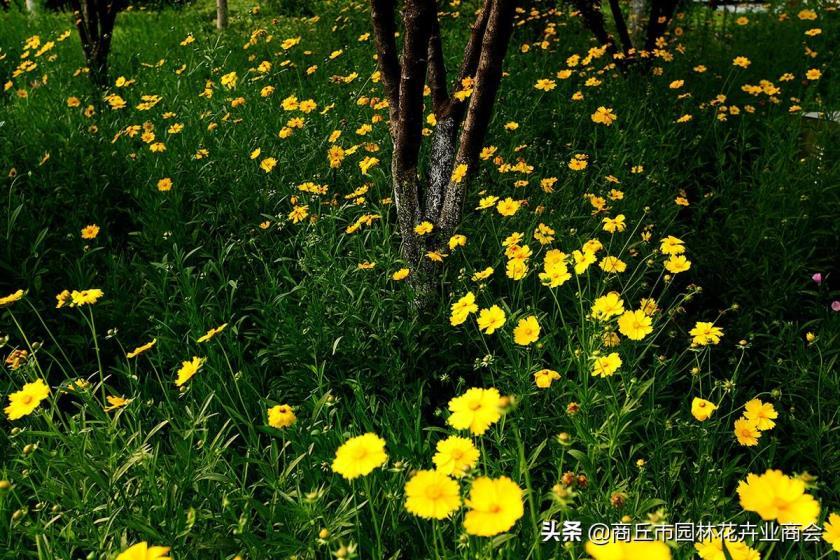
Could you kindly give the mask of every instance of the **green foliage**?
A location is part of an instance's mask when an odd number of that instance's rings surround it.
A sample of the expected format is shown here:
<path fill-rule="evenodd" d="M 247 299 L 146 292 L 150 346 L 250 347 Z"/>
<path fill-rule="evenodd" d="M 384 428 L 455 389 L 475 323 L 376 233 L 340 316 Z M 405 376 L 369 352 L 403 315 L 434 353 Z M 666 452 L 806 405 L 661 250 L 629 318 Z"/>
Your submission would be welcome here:
<path fill-rule="evenodd" d="M 675 22 L 685 34 L 669 37 L 670 62 L 657 58 L 646 69 L 603 70 L 604 58 L 562 80 L 555 74 L 595 45 L 569 13 L 531 19 L 517 28 L 488 142 L 505 163 L 527 162 L 533 172 L 504 172 L 487 160 L 469 194 L 462 232 L 469 241 L 446 256 L 439 307 L 428 316 L 414 317 L 409 284 L 390 279 L 401 264 L 388 176 L 388 134 L 369 100 L 380 95 L 363 4 L 281 2 L 260 7 L 232 3 L 232 27 L 217 34 L 209 5 L 159 11 L 135 9 L 119 15 L 110 63 L 113 87 L 106 93 L 126 100 L 124 110 L 93 90 L 82 72 L 83 55 L 68 15 L 0 13 L 0 83 L 12 82 L 0 95 L 0 296 L 25 288 L 25 298 L 0 312 L 5 357 L 18 348 L 32 353 L 23 366 L 0 376 L 2 401 L 26 382 L 43 377 L 54 390 L 38 411 L 18 421 L 0 420 L 0 479 L 12 482 L 0 495 L 0 553 L 9 558 L 110 558 L 139 540 L 172 547 L 173 558 L 328 558 L 353 542 L 358 557 L 417 558 L 580 558 L 583 548 L 536 543 L 542 519 L 617 522 L 620 518 L 757 522 L 738 502 L 736 484 L 751 472 L 811 473 L 824 517 L 840 508 L 838 419 L 840 315 L 828 307 L 837 298 L 840 180 L 837 127 L 803 121 L 792 105 L 811 111 L 838 110 L 838 30 L 837 11 L 824 9 L 815 23 L 779 7 L 769 14 L 750 14 L 747 26 L 692 8 Z M 403 507 L 403 487 L 413 469 L 430 468 L 434 445 L 453 430 L 446 423 L 448 400 L 469 388 L 493 386 L 516 398 L 505 418 L 479 439 L 482 475 L 510 477 L 528 491 L 525 515 L 509 534 L 489 539 L 464 535 L 461 516 L 436 524 L 412 517 Z M 621 292 L 628 309 L 653 296 L 661 309 L 649 338 L 616 347 L 624 363 L 613 377 L 592 377 L 592 359 L 603 347 L 603 325 L 588 317 L 594 299 L 613 289 Z M 572 253 L 593 237 L 629 265 L 625 273 L 610 276 L 595 266 L 556 289 L 542 286 L 537 276 L 549 247 Z M 389 464 L 351 484 L 329 470 L 338 445 L 369 430 L 386 439 Z M 780 417 L 755 448 L 738 445 L 732 429 L 747 400 L 772 401 Z M 506 325 L 494 335 L 480 334 L 473 319 L 451 327 L 448 306 L 473 290 L 480 309 L 499 304 L 507 313 Z M 442 32 L 451 69 L 457 64 L 474 5 L 448 6 Z M 534 252 L 524 280 L 509 280 L 501 242 L 516 231 Z M 684 239 L 692 268 L 665 281 L 658 246 L 667 234 Z M 756 543 L 766 558 L 815 559 L 829 552 L 825 543 L 769 548 Z M 56 293 L 99 287 L 106 295 L 94 306 L 55 309 Z M 717 346 L 691 349 L 689 331 L 697 321 L 714 322 L 726 332 Z M 528 201 L 514 216 L 473 210 L 485 194 Z M 515 344 L 512 332 L 519 318 L 537 316 L 542 337 L 528 348 Z M 298 423 L 281 431 L 267 425 L 267 409 L 282 402 L 293 406 Z M 182 391 L 173 385 L 180 363 L 197 355 L 208 360 Z M 692 397 L 708 398 L 720 407 L 706 423 L 690 416 Z M 554 489 L 566 471 L 587 477 L 564 502 Z M 562 374 L 548 390 L 536 389 L 532 373 L 545 366 Z M 283 110 L 281 101 L 289 95 L 318 102 L 311 113 Z M 333 143 L 358 150 L 331 170 L 326 153 Z M 608 128 L 590 119 L 599 105 L 614 109 L 618 120 Z M 556 240 L 544 248 L 532 238 L 540 222 L 554 228 Z M 752 96 L 740 87 L 771 80 L 782 92 Z M 626 215 L 627 232 L 605 233 L 601 219 Z M 56 47 L 39 55 L 24 43 L 36 34 Z M 345 229 L 367 213 L 382 216 L 353 234 Z M 307 121 L 286 139 L 277 135 L 293 116 Z M 126 407 L 104 412 L 106 395 L 130 398 Z M 302 204 L 315 219 L 293 223 L 288 214 Z M 308 180 L 329 189 L 319 197 L 296 188 Z M 364 177 L 357 164 L 367 155 L 382 160 Z M 594 215 L 589 195 L 603 196 L 610 209 Z M 470 276 L 490 265 L 496 269 L 491 280 L 475 283 Z M 154 349 L 129 360 L 126 352 L 154 339 Z M 585 171 L 568 169 L 574 154 L 589 156 Z M 206 344 L 196 339 L 225 322 L 228 327 Z M 88 223 L 102 227 L 93 241 L 79 238 Z M 142 95 L 160 95 L 159 104 L 141 111 Z M 239 83 L 226 90 L 221 77 L 235 70 Z M 682 543 L 673 557 L 692 558 L 695 550 Z M 154 142 L 141 140 L 143 123 L 152 123 Z M 745 71 L 730 64 L 735 55 L 752 60 Z M 67 390 L 79 377 L 92 383 L 87 390 Z M 22 60 L 35 60 L 38 67 L 15 75 Z M 818 82 L 803 79 L 808 68 L 823 69 Z M 550 77 L 554 90 L 541 92 L 533 84 Z M 552 193 L 541 190 L 540 180 L 555 177 Z M 259 165 L 268 156 L 277 162 L 268 174 Z M 156 188 L 162 178 L 173 180 L 170 192 Z M 623 191 L 623 200 L 608 199 L 612 187 Z M 156 140 L 167 145 L 164 153 L 149 150 Z M 819 54 L 803 56 L 803 41 Z M 211 79 L 213 97 L 200 97 Z"/>

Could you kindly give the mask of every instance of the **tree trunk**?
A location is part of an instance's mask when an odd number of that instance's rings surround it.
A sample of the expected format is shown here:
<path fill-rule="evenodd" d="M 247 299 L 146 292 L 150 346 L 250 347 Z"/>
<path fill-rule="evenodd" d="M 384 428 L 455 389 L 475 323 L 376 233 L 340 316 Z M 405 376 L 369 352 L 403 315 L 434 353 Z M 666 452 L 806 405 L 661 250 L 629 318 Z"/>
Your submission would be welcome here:
<path fill-rule="evenodd" d="M 35 13 L 37 10 L 36 0 L 26 0 L 25 3 L 25 7 L 27 12 L 31 13 Z"/>
<path fill-rule="evenodd" d="M 389 125 L 393 146 L 391 173 L 401 242 L 401 255 L 411 269 L 410 281 L 415 291 L 415 305 L 420 309 L 430 307 L 436 296 L 442 267 L 436 254 L 444 255 L 450 237 L 460 224 L 465 194 L 471 178 L 477 173 L 479 155 L 492 115 L 492 111 L 502 74 L 502 64 L 513 28 L 515 0 L 485 0 L 477 13 L 454 90 L 464 89 L 462 83 L 470 81 L 471 94 L 464 101 L 448 95 L 436 0 L 404 0 L 402 57 L 397 58 L 395 0 L 370 0 L 371 12 L 381 78 L 389 104 Z M 423 141 L 424 86 L 428 78 L 433 108 L 437 123 L 432 136 L 429 158 L 425 170 L 421 169 L 419 158 Z M 418 235 L 414 228 L 423 221 L 432 224 L 432 231 Z M 453 170 L 465 165 L 466 172 L 453 179 Z"/>
<path fill-rule="evenodd" d="M 217 14 L 216 23 L 217 29 L 225 29 L 228 25 L 229 16 L 228 11 L 228 4 L 227 0 L 216 0 Z"/>
<path fill-rule="evenodd" d="M 95 86 L 102 88 L 106 87 L 108 83 L 108 57 L 110 52 L 112 36 L 116 18 L 121 6 L 116 0 L 71 0 L 71 5 L 74 10 L 75 23 L 78 30 L 88 67 L 91 80 Z"/>

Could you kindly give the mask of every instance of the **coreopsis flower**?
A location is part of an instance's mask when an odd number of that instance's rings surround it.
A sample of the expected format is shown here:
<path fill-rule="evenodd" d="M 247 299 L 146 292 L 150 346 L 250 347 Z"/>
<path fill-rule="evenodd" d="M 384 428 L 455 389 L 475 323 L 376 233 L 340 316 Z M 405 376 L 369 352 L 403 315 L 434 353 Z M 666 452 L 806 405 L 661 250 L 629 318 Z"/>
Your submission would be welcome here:
<path fill-rule="evenodd" d="M 379 159 L 371 156 L 366 156 L 363 160 L 359 162 L 359 167 L 363 175 L 367 175 L 370 168 L 374 166 L 379 163 Z"/>
<path fill-rule="evenodd" d="M 595 560 L 672 560 L 671 549 L 664 543 L 656 541 L 629 541 L 604 539 L 603 543 L 586 542 L 585 552 Z"/>
<path fill-rule="evenodd" d="M 451 181 L 455 183 L 459 183 L 463 181 L 467 173 L 468 167 L 466 164 L 462 163 L 456 166 L 453 171 L 451 177 Z"/>
<path fill-rule="evenodd" d="M 760 437 L 761 433 L 758 429 L 756 422 L 750 420 L 745 418 L 740 418 L 734 422 L 734 432 L 740 445 L 749 447 L 757 445 Z"/>
<path fill-rule="evenodd" d="M 0 297 L 0 309 L 2 309 L 10 306 L 14 303 L 21 300 L 24 296 L 24 292 L 21 288 L 15 292 L 6 296 Z"/>
<path fill-rule="evenodd" d="M 806 486 L 803 480 L 785 475 L 780 470 L 767 470 L 763 475 L 749 474 L 746 481 L 740 481 L 737 490 L 741 506 L 747 511 L 756 512 L 764 521 L 776 521 L 781 524 L 793 524 L 804 527 L 815 523 L 820 513 L 820 504 L 814 497 L 806 493 Z"/>
<path fill-rule="evenodd" d="M 623 214 L 619 214 L 614 218 L 604 218 L 602 222 L 603 224 L 603 230 L 610 233 L 621 232 L 626 230 L 625 216 Z"/>
<path fill-rule="evenodd" d="M 720 339 L 724 334 L 722 329 L 709 322 L 697 322 L 694 327 L 688 332 L 692 337 L 692 344 L 697 346 L 716 345 L 720 342 Z"/>
<path fill-rule="evenodd" d="M 840 552 L 840 514 L 835 513 L 831 513 L 827 521 L 824 525 L 823 539 L 829 544 L 831 544 L 834 551 Z"/>
<path fill-rule="evenodd" d="M 599 262 L 599 266 L 605 273 L 620 273 L 625 271 L 627 267 L 626 263 L 617 257 L 613 256 L 606 256 Z"/>
<path fill-rule="evenodd" d="M 99 289 L 88 289 L 80 291 L 74 290 L 70 293 L 70 301 L 71 299 L 70 307 L 77 307 L 95 304 L 100 298 L 104 296 L 104 292 Z"/>
<path fill-rule="evenodd" d="M 133 545 L 118 555 L 114 560 L 172 560 L 167 556 L 171 547 L 149 546 L 146 541 Z"/>
<path fill-rule="evenodd" d="M 496 209 L 499 214 L 503 216 L 508 217 L 515 215 L 521 206 L 521 202 L 515 200 L 510 197 L 508 197 L 503 200 L 499 201 L 496 206 Z"/>
<path fill-rule="evenodd" d="M 434 225 L 428 221 L 422 221 L 414 227 L 414 232 L 418 235 L 424 235 L 430 233 L 434 229 Z"/>
<path fill-rule="evenodd" d="M 745 404 L 744 417 L 751 422 L 753 422 L 759 431 L 765 431 L 770 430 L 776 426 L 774 420 L 778 418 L 778 413 L 775 409 L 772 403 L 764 403 L 758 399 L 753 399 Z"/>
<path fill-rule="evenodd" d="M 520 319 L 514 329 L 514 342 L 519 345 L 528 346 L 539 339 L 540 331 L 540 327 L 536 317 L 532 315 L 527 317 Z"/>
<path fill-rule="evenodd" d="M 747 57 L 742 56 L 738 56 L 733 59 L 732 64 L 745 69 L 750 66 L 751 62 Z"/>
<path fill-rule="evenodd" d="M 477 321 L 479 329 L 486 334 L 493 334 L 495 331 L 503 326 L 506 320 L 506 313 L 497 305 L 493 305 L 492 307 L 483 309 L 479 312 L 479 316 Z"/>
<path fill-rule="evenodd" d="M 436 469 L 446 475 L 453 476 L 457 478 L 461 478 L 477 465 L 480 456 L 480 452 L 469 438 L 455 436 L 451 436 L 438 442 L 436 446 L 436 452 L 432 459 Z"/>
<path fill-rule="evenodd" d="M 597 298 L 594 302 L 591 311 L 591 316 L 597 320 L 607 320 L 612 317 L 621 315 L 624 311 L 624 304 L 623 300 L 618 292 L 613 291 Z"/>
<path fill-rule="evenodd" d="M 406 500 L 404 506 L 409 513 L 425 519 L 446 519 L 460 507 L 461 503 L 460 490 L 457 482 L 439 470 L 420 470 L 415 473 L 405 486 Z"/>
<path fill-rule="evenodd" d="M 21 418 L 30 414 L 39 406 L 41 402 L 49 396 L 50 389 L 42 379 L 38 379 L 35 381 L 24 385 L 22 389 L 9 395 L 9 405 L 3 409 L 9 420 L 16 420 Z"/>
<path fill-rule="evenodd" d="M 507 477 L 492 479 L 488 477 L 479 477 L 473 483 L 466 504 L 469 509 L 464 518 L 464 528 L 468 534 L 478 536 L 493 536 L 510 530 L 514 525 L 524 514 L 523 493 L 521 489 L 514 481 Z"/>
<path fill-rule="evenodd" d="M 714 530 L 712 534 L 702 541 L 694 544 L 695 549 L 702 560 L 726 560 L 727 558 L 723 550 L 725 539 L 725 546 L 731 560 L 758 560 L 762 557 L 759 552 L 747 546 L 744 542 L 738 541 L 735 535 L 721 535 L 720 531 Z"/>
<path fill-rule="evenodd" d="M 496 204 L 499 199 L 499 197 L 491 195 L 483 197 L 479 200 L 479 204 L 476 210 L 482 210 L 490 208 L 496 205 Z"/>
<path fill-rule="evenodd" d="M 17 370 L 22 366 L 27 363 L 29 356 L 29 351 L 22 349 L 15 349 L 8 355 L 4 363 L 13 371 Z"/>
<path fill-rule="evenodd" d="M 149 350 L 156 345 L 157 340 L 153 338 L 153 340 L 147 343 L 136 348 L 127 354 L 125 358 L 131 359 L 136 357 Z"/>
<path fill-rule="evenodd" d="M 464 323 L 470 314 L 478 311 L 478 307 L 475 303 L 475 294 L 472 292 L 468 292 L 457 301 L 451 305 L 451 309 L 450 322 L 453 327 Z"/>
<path fill-rule="evenodd" d="M 108 412 L 124 407 L 131 402 L 131 399 L 127 399 L 123 397 L 119 396 L 107 396 L 106 400 L 109 404 L 109 406 L 105 407 L 103 411 Z"/>
<path fill-rule="evenodd" d="M 617 370 L 621 367 L 622 361 L 619 354 L 615 352 L 613 352 L 605 356 L 599 356 L 594 359 L 593 368 L 591 373 L 593 377 L 608 377 L 614 375 Z"/>
<path fill-rule="evenodd" d="M 613 109 L 602 106 L 599 106 L 596 110 L 591 116 L 591 120 L 596 123 L 605 125 L 610 126 L 617 118 L 617 116 Z"/>
<path fill-rule="evenodd" d="M 171 178 L 166 177 L 158 180 L 157 185 L 157 189 L 161 192 L 167 192 L 171 190 L 173 185 Z"/>
<path fill-rule="evenodd" d="M 82 239 L 90 240 L 95 239 L 98 235 L 100 231 L 100 226 L 93 224 L 88 225 L 81 230 L 81 235 Z"/>
<path fill-rule="evenodd" d="M 502 404 L 502 398 L 497 389 L 493 388 L 486 389 L 480 388 L 470 388 L 462 395 L 449 400 L 448 407 L 451 413 L 446 422 L 454 428 L 460 430 L 468 429 L 475 435 L 483 435 L 489 427 L 501 418 Z"/>
<path fill-rule="evenodd" d="M 479 282 L 485 280 L 491 276 L 494 272 L 494 267 L 486 267 L 485 269 L 476 272 L 472 275 L 471 279 L 475 282 Z"/>
<path fill-rule="evenodd" d="M 448 242 L 449 250 L 454 251 L 458 247 L 466 246 L 467 240 L 467 236 L 460 234 L 456 234 L 451 236 Z"/>
<path fill-rule="evenodd" d="M 302 222 L 309 215 L 308 210 L 308 205 L 295 205 L 288 215 L 288 219 L 295 224 Z"/>
<path fill-rule="evenodd" d="M 395 271 L 392 275 L 392 279 L 395 281 L 400 281 L 404 280 L 408 277 L 410 273 L 410 269 L 406 268 L 402 268 Z"/>
<path fill-rule="evenodd" d="M 224 331 L 228 325 L 228 323 L 225 323 L 217 327 L 212 328 L 203 335 L 196 340 L 197 343 L 202 343 L 206 342 L 210 340 L 220 333 Z"/>
<path fill-rule="evenodd" d="M 222 76 L 220 81 L 221 85 L 227 89 L 231 89 L 235 88 L 238 82 L 238 77 L 237 72 L 233 71 Z"/>
<path fill-rule="evenodd" d="M 268 425 L 274 428 L 280 429 L 292 426 L 296 422 L 297 418 L 293 411 L 292 407 L 286 404 L 279 405 L 276 405 L 268 409 Z"/>
<path fill-rule="evenodd" d="M 559 380 L 561 377 L 557 371 L 549 369 L 542 369 L 534 373 L 534 381 L 536 386 L 541 389 L 546 389 L 550 387 L 553 381 Z"/>
<path fill-rule="evenodd" d="M 692 399 L 691 412 L 695 419 L 702 422 L 708 420 L 716 409 L 718 408 L 715 404 L 707 400 L 697 397 Z"/>
<path fill-rule="evenodd" d="M 572 277 L 565 262 L 563 261 L 552 263 L 546 261 L 544 265 L 544 272 L 539 273 L 540 282 L 545 286 L 552 288 L 558 287 L 562 285 Z"/>
<path fill-rule="evenodd" d="M 547 92 L 553 90 L 556 86 L 556 81 L 549 79 L 540 79 L 535 83 L 534 88 L 538 90 Z"/>
<path fill-rule="evenodd" d="M 387 461 L 388 456 L 385 450 L 385 440 L 373 433 L 367 433 L 349 439 L 337 449 L 335 458 L 332 463 L 332 470 L 346 479 L 350 480 L 369 474 L 375 469 L 383 465 Z"/>
<path fill-rule="evenodd" d="M 634 311 L 628 310 L 621 315 L 618 320 L 618 324 L 619 332 L 631 340 L 641 340 L 653 331 L 652 323 L 652 319 L 645 314 L 643 310 L 638 310 Z"/>
<path fill-rule="evenodd" d="M 176 387 L 181 387 L 191 379 L 202 367 L 206 361 L 206 358 L 193 357 L 191 361 L 183 361 L 182 364 L 177 373 L 177 377 L 175 383 Z"/>
<path fill-rule="evenodd" d="M 664 264 L 665 269 L 674 274 L 680 273 L 689 270 L 692 263 L 683 255 L 672 255 Z"/>
<path fill-rule="evenodd" d="M 669 235 L 661 240 L 660 250 L 663 254 L 670 255 L 678 255 L 685 252 L 684 242 L 676 237 Z"/>
<path fill-rule="evenodd" d="M 269 157 L 262 160 L 260 164 L 260 168 L 266 173 L 271 172 L 277 164 L 277 160 L 273 157 Z"/>

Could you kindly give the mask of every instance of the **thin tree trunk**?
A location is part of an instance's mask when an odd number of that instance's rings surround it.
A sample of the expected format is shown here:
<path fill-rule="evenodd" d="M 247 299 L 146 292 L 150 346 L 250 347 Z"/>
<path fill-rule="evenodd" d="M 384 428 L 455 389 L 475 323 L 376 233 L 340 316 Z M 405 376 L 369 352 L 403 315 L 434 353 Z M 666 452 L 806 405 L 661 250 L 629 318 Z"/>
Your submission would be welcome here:
<path fill-rule="evenodd" d="M 217 15 L 216 22 L 217 29 L 225 29 L 228 25 L 229 19 L 228 4 L 227 0 L 216 0 L 217 11 Z"/>

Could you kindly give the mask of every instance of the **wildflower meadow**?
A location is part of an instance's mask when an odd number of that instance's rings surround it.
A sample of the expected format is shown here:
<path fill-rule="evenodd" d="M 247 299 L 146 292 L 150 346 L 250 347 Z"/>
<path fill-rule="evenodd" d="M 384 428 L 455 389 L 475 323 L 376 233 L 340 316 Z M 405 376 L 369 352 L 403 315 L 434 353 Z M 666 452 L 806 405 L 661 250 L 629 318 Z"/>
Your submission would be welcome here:
<path fill-rule="evenodd" d="M 808 0 L 737 3 L 666 0 L 286 0 L 246 1 L 0 0 L 0 559 L 170 560 L 195 559 L 821 560 L 840 556 L 840 3 Z"/>

